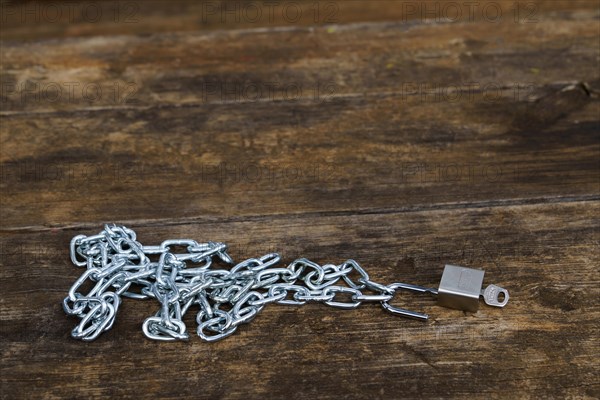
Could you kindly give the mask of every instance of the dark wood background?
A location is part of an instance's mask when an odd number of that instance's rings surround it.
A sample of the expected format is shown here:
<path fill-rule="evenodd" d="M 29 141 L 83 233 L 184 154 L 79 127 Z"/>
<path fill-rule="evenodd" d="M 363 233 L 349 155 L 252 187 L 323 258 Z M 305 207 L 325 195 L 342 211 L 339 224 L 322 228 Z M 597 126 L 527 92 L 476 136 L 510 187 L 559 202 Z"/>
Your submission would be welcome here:
<path fill-rule="evenodd" d="M 323 2 L 296 1 L 303 17 L 281 16 L 285 2 L 255 22 L 245 2 L 92 1 L 68 6 L 50 2 L 2 2 L 0 150 L 1 172 L 1 398 L 361 398 L 600 398 L 598 379 L 600 140 L 599 10 L 597 1 L 482 2 L 472 12 L 459 2 L 460 18 L 446 2 L 361 1 Z M 144 244 L 179 237 L 228 242 L 235 260 L 279 250 L 286 263 L 302 255 L 324 264 L 355 257 L 378 282 L 402 281 L 436 287 L 444 262 L 486 269 L 486 282 L 506 287 L 512 296 L 505 310 L 482 306 L 475 314 L 440 308 L 427 299 L 403 297 L 399 301 L 433 316 L 428 324 L 394 317 L 372 303 L 349 312 L 314 304 L 298 307 L 270 305 L 255 320 L 224 341 L 208 344 L 193 336 L 189 342 L 159 343 L 144 339 L 140 323 L 157 308 L 155 303 L 125 300 L 114 328 L 90 344 L 69 338 L 74 321 L 61 310 L 61 300 L 81 271 L 69 263 L 68 244 L 72 235 L 97 233 L 107 221 L 133 227 Z M 232 7 L 223 20 L 218 7 Z"/>

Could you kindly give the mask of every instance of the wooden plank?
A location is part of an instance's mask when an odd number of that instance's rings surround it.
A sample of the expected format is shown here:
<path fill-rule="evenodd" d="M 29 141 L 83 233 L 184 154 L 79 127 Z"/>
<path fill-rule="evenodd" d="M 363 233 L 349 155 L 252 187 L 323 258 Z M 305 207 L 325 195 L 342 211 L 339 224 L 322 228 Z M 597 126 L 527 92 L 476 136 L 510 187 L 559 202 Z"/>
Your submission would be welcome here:
<path fill-rule="evenodd" d="M 387 0 L 371 0 L 367 2 L 354 0 L 334 1 L 295 0 L 291 1 L 230 1 L 152 0 L 151 6 L 146 2 L 131 0 L 90 0 L 67 2 L 33 1 L 20 2 L 2 0 L 1 18 L 3 26 L 0 33 L 3 40 L 36 40 L 40 38 L 59 38 L 132 34 L 139 35 L 163 32 L 265 28 L 353 23 L 367 21 L 400 21 L 407 22 L 427 20 L 438 22 L 468 22 L 484 20 L 494 21 L 498 18 L 533 22 L 553 13 L 568 13 L 576 9 L 597 11 L 597 3 L 592 0 L 542 0 L 523 2 L 504 0 L 469 2 L 457 2 L 449 0 L 433 1 L 404 1 L 400 3 L 391 3 Z"/>
<path fill-rule="evenodd" d="M 208 344 L 193 336 L 188 343 L 156 343 L 144 339 L 140 330 L 142 320 L 156 309 L 155 303 L 125 301 L 115 327 L 95 342 L 87 344 L 68 338 L 74 321 L 63 314 L 59 303 L 81 270 L 69 264 L 67 250 L 69 239 L 77 233 L 93 234 L 102 227 L 1 234 L 2 324 L 2 385 L 4 398 L 105 397 L 137 398 L 141 395 L 164 398 L 304 398 L 309 395 L 321 398 L 474 397 L 513 397 L 598 398 L 598 331 L 599 305 L 598 264 L 598 233 L 600 202 L 580 202 L 383 213 L 363 215 L 333 215 L 262 217 L 244 221 L 191 223 L 160 227 L 144 224 L 133 224 L 142 243 L 156 243 L 167 237 L 192 237 L 199 240 L 222 240 L 231 244 L 232 257 L 239 259 L 279 249 L 287 262 L 302 255 L 323 263 L 355 258 L 370 272 L 371 278 L 383 282 L 403 281 L 436 286 L 444 261 L 486 269 L 486 282 L 500 284 L 511 292 L 511 302 L 502 310 L 483 306 L 476 315 L 434 306 L 429 299 L 404 297 L 398 302 L 428 312 L 433 319 L 427 324 L 391 316 L 373 304 L 349 312 L 312 304 L 301 307 L 269 306 L 255 320 L 224 341 Z"/>
<path fill-rule="evenodd" d="M 194 219 L 299 213 L 392 210 L 503 201 L 518 202 L 557 197 L 595 198 L 598 194 L 598 85 L 596 33 L 593 13 L 582 11 L 570 16 L 559 14 L 535 24 L 500 23 L 492 30 L 489 22 L 426 25 L 384 24 L 271 32 L 239 31 L 228 33 L 159 35 L 151 38 L 133 37 L 76 40 L 2 46 L 2 69 L 5 82 L 32 82 L 43 85 L 71 78 L 75 83 L 124 82 L 135 75 L 140 82 L 140 104 L 111 104 L 100 98 L 96 104 L 65 96 L 51 102 L 17 94 L 3 98 L 5 107 L 0 116 L 2 217 L 4 229 L 49 225 L 71 225 L 112 221 Z M 300 83 L 309 91 L 295 101 L 280 99 L 282 93 L 253 102 L 245 98 L 204 98 L 198 87 L 209 82 L 265 83 L 274 78 L 285 87 Z M 334 90 L 314 99 L 314 89 L 332 82 Z M 238 53 L 244 48 L 259 57 L 252 66 Z"/>
<path fill-rule="evenodd" d="M 2 178 L 3 201 L 1 213 L 4 229 L 95 224 L 113 221 L 189 221 L 271 215 L 353 211 L 367 213 L 372 211 L 449 207 L 478 203 L 526 202 L 565 197 L 598 198 L 598 102 L 579 88 L 562 87 L 533 102 L 514 102 L 510 97 L 492 105 L 477 94 L 473 101 L 460 103 L 423 103 L 413 98 L 405 102 L 400 96 L 337 99 L 324 105 L 309 103 L 262 103 L 249 107 L 243 104 L 140 110 L 113 110 L 41 114 L 34 117 L 19 114 L 2 118 Z"/>
<path fill-rule="evenodd" d="M 584 82 L 595 94 L 599 91 L 597 61 L 600 54 L 597 44 L 596 12 L 581 11 L 547 18 L 528 24 L 508 20 L 495 24 L 485 21 L 455 24 L 405 23 L 375 23 L 323 28 L 292 28 L 278 31 L 248 30 L 153 35 L 148 37 L 135 36 L 86 38 L 62 41 L 4 44 L 0 50 L 2 78 L 2 115 L 10 115 L 16 112 L 146 108 L 152 106 L 222 104 L 241 103 L 250 106 L 260 103 L 312 101 L 316 103 L 325 103 L 339 97 L 397 94 L 403 98 L 415 96 L 426 102 L 462 102 L 480 91 L 492 103 L 505 93 L 521 101 L 536 99 L 540 86 Z"/>

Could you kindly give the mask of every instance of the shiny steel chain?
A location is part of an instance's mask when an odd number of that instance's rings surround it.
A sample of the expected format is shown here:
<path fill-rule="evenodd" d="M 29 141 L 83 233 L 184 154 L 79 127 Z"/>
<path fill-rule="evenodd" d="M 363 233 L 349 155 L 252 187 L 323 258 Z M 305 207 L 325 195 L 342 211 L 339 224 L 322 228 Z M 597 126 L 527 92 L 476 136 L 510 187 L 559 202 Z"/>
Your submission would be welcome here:
<path fill-rule="evenodd" d="M 150 339 L 167 341 L 188 339 L 188 332 L 182 317 L 193 308 L 199 309 L 196 318 L 198 336 L 207 341 L 216 341 L 231 335 L 242 324 L 249 322 L 269 303 L 300 305 L 310 302 L 320 302 L 333 307 L 352 309 L 364 302 L 381 302 L 386 309 L 390 307 L 388 303 L 398 287 L 382 285 L 371 281 L 366 271 L 355 260 L 348 260 L 339 265 L 320 265 L 304 258 L 295 260 L 285 268 L 279 267 L 280 257 L 276 252 L 257 258 L 248 259 L 228 269 L 211 268 L 216 260 L 229 264 L 235 264 L 227 253 L 227 246 L 223 243 L 208 242 L 202 243 L 186 239 L 167 240 L 156 246 L 145 246 L 136 241 L 136 232 L 123 226 L 106 225 L 103 231 L 93 236 L 78 235 L 71 240 L 70 250 L 72 263 L 87 269 L 72 286 L 63 302 L 65 312 L 80 318 L 79 324 L 72 330 L 72 337 L 90 342 L 113 326 L 122 297 L 140 299 L 155 298 L 160 304 L 159 310 L 143 322 L 143 332 Z M 175 247 L 186 251 L 176 252 Z"/>

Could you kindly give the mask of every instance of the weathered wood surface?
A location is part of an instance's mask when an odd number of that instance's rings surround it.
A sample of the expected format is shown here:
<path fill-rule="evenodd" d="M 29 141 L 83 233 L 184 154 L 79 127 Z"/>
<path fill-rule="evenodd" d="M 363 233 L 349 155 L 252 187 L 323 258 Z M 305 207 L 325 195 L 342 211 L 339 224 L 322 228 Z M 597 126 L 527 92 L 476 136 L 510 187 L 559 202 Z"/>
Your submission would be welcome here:
<path fill-rule="evenodd" d="M 152 0 L 151 7 L 144 2 L 124 0 L 80 0 L 71 2 L 2 0 L 2 39 L 7 40 L 38 40 L 42 38 L 55 38 L 172 32 L 209 31 L 226 29 L 271 28 L 295 26 L 318 26 L 369 21 L 373 22 L 392 21 L 417 21 L 427 19 L 437 22 L 446 21 L 494 21 L 499 18 L 532 22 L 549 13 L 568 13 L 574 10 L 599 10 L 594 0 L 554 0 L 526 1 L 503 0 L 474 2 L 455 2 L 451 0 L 429 1 L 405 1 L 391 5 L 390 0 L 317 1 L 313 0 L 273 1 L 217 0 L 198 1 L 182 0 Z"/>
<path fill-rule="evenodd" d="M 172 8 L 158 1 L 139 15 L 153 15 L 134 25 L 48 23 L 26 26 L 13 21 L 2 28 L 0 137 L 1 195 L 0 265 L 3 398 L 159 397 L 164 398 L 298 398 L 505 397 L 599 398 L 598 357 L 600 169 L 598 7 L 596 2 L 540 2 L 536 23 L 515 23 L 512 17 L 495 24 L 481 19 L 451 23 L 410 18 L 390 2 L 341 2 L 338 23 L 312 27 L 310 22 L 261 24 L 197 22 L 192 1 Z M 152 302 L 125 301 L 114 328 L 92 344 L 79 343 L 68 336 L 74 321 L 64 315 L 59 303 L 81 271 L 69 263 L 67 247 L 72 235 L 100 231 L 102 223 L 115 221 L 135 228 L 144 244 L 172 237 L 226 241 L 235 260 L 279 250 L 287 262 L 302 255 L 323 263 L 355 258 L 380 282 L 404 281 L 436 286 L 444 262 L 486 269 L 486 281 L 509 288 L 512 299 L 505 310 L 482 307 L 476 315 L 436 307 L 427 299 L 400 299 L 433 316 L 428 324 L 396 318 L 373 304 L 348 312 L 317 305 L 299 307 L 269 306 L 251 323 L 223 342 L 208 344 L 195 337 L 187 343 L 154 343 L 143 339 L 141 323 L 157 306 Z M 76 90 L 52 98 L 55 88 L 69 83 Z M 497 2 L 511 16 L 508 3 Z"/>
<path fill-rule="evenodd" d="M 387 282 L 401 280 L 436 286 L 444 261 L 486 268 L 487 280 L 510 288 L 512 298 L 505 310 L 482 307 L 475 315 L 433 306 L 429 299 L 402 297 L 416 309 L 423 309 L 433 317 L 427 324 L 396 317 L 371 304 L 349 312 L 318 305 L 266 307 L 260 316 L 225 341 L 209 344 L 192 337 L 188 343 L 155 343 L 144 339 L 140 328 L 144 318 L 156 310 L 155 302 L 125 301 L 115 327 L 93 343 L 79 343 L 68 336 L 75 320 L 64 316 L 60 304 L 66 290 L 81 271 L 69 263 L 64 249 L 70 238 L 83 230 L 58 229 L 53 232 L 13 233 L 2 237 L 3 248 L 19 250 L 5 253 L 2 277 L 4 284 L 2 324 L 4 390 L 7 397 L 130 396 L 225 398 L 259 397 L 319 398 L 482 397 L 597 397 L 598 311 L 598 202 L 567 202 L 559 203 L 360 215 L 263 217 L 241 221 L 161 226 L 133 225 L 143 242 L 157 242 L 166 237 L 190 237 L 222 239 L 232 244 L 232 256 L 238 258 L 279 248 L 288 262 L 300 255 L 324 262 L 339 262 L 353 256 L 369 270 L 372 278 Z"/>

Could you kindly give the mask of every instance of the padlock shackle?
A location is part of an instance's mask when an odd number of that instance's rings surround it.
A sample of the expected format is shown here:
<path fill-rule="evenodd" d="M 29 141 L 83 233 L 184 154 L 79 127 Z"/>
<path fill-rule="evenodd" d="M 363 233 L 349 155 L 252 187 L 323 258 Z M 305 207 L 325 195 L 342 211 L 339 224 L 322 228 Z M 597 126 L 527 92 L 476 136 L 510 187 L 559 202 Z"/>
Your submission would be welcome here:
<path fill-rule="evenodd" d="M 427 321 L 429 316 L 424 313 L 416 312 L 401 308 L 393 306 L 388 302 L 391 300 L 382 301 L 381 304 L 383 308 L 392 313 L 400 315 L 409 318 L 416 319 L 422 321 Z M 428 288 L 416 285 L 408 284 L 399 282 L 388 285 L 387 287 L 395 292 L 398 290 L 403 290 L 423 294 L 437 295 L 438 293 L 437 289 L 432 288 Z"/>

